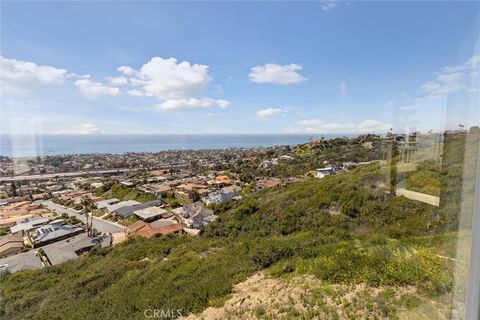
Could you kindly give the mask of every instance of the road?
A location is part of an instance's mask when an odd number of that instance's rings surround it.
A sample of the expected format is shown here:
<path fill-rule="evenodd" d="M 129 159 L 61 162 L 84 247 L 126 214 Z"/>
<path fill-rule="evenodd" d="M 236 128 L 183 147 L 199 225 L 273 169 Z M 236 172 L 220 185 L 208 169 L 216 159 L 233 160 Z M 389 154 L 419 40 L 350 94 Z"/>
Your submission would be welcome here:
<path fill-rule="evenodd" d="M 397 188 L 396 191 L 396 195 L 399 196 L 403 196 L 409 199 L 418 201 L 429 204 L 435 206 L 439 207 L 440 198 L 435 196 L 430 195 L 409 190 L 402 188 Z"/>
<path fill-rule="evenodd" d="M 100 232 L 111 233 L 116 232 L 120 232 L 126 229 L 122 226 L 116 223 L 105 220 L 95 217 L 93 217 L 93 228 L 98 230 Z M 50 200 L 39 202 L 49 209 L 56 212 L 61 214 L 64 213 L 70 216 L 74 216 L 75 217 L 82 221 L 85 221 L 85 216 L 77 211 L 73 209 L 56 204 Z"/>
<path fill-rule="evenodd" d="M 48 180 L 58 178 L 74 177 L 89 176 L 97 176 L 107 174 L 117 174 L 138 171 L 143 169 L 141 168 L 121 168 L 117 169 L 99 170 L 86 171 L 66 172 L 62 173 L 40 174 L 28 175 L 8 176 L 0 177 L 0 182 L 26 181 L 37 180 Z M 170 164 L 161 164 L 151 169 L 159 170 L 173 168 L 185 168 L 189 166 L 189 162 L 180 162 L 182 163 Z"/>
<path fill-rule="evenodd" d="M 71 172 L 59 173 L 46 174 L 26 175 L 22 175 L 10 177 L 0 177 L 0 182 L 7 182 L 29 180 L 47 180 L 56 178 L 69 177 L 87 176 L 91 175 L 95 176 L 96 175 L 110 174 L 130 172 L 140 170 L 138 169 L 121 168 L 117 169 L 104 170 L 84 171 Z"/>

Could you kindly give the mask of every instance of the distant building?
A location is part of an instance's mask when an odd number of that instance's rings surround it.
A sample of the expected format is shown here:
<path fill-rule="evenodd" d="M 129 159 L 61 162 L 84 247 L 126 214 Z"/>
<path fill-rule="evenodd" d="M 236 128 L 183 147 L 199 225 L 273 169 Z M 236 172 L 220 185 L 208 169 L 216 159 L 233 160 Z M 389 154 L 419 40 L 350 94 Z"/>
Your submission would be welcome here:
<path fill-rule="evenodd" d="M 255 191 L 261 191 L 270 188 L 276 187 L 282 184 L 282 182 L 280 179 L 276 178 L 268 178 L 270 179 L 266 179 L 257 181 L 255 188 Z"/>
<path fill-rule="evenodd" d="M 120 184 L 126 187 L 130 187 L 134 186 L 134 183 L 130 181 L 124 181 L 120 182 Z"/>
<path fill-rule="evenodd" d="M 335 175 L 338 171 L 342 171 L 343 170 L 333 165 L 331 166 L 327 166 L 323 168 L 317 169 L 316 170 L 316 177 L 318 178 L 322 178 L 328 176 Z"/>
<path fill-rule="evenodd" d="M 162 184 L 158 185 L 152 184 L 147 184 L 136 188 L 138 189 L 138 190 L 153 194 L 156 196 L 160 196 L 164 195 L 168 192 L 172 191 L 172 187 L 167 184 Z"/>
<path fill-rule="evenodd" d="M 220 187 L 231 185 L 231 182 L 230 178 L 226 175 L 218 175 L 220 176 L 216 176 L 211 183 L 212 184 L 216 185 Z"/>
<path fill-rule="evenodd" d="M 294 177 L 290 177 L 290 178 L 285 179 L 284 183 L 286 184 L 297 183 L 305 182 L 305 179 L 301 178 Z"/>
<path fill-rule="evenodd" d="M 269 160 L 265 160 L 260 163 L 259 168 L 266 169 L 273 167 L 274 165 L 273 161 Z"/>
<path fill-rule="evenodd" d="M 222 188 L 219 193 L 220 197 L 222 201 L 227 201 L 232 199 L 235 197 L 240 196 L 242 191 L 241 187 L 234 185 L 231 186 Z"/>

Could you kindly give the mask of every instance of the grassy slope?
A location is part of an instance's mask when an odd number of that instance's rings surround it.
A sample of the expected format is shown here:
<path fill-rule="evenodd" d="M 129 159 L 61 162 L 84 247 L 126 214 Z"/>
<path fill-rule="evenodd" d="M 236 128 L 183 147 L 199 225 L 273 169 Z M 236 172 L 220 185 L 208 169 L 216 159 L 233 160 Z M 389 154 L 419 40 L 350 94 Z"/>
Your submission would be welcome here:
<path fill-rule="evenodd" d="M 446 241 L 454 242 L 455 236 L 432 235 L 442 229 L 438 213 L 431 207 L 401 198 L 387 196 L 382 188 L 385 172 L 374 165 L 341 175 L 284 187 L 253 195 L 237 206 L 221 214 L 219 221 L 209 226 L 201 237 L 195 238 L 174 236 L 132 240 L 112 249 L 95 251 L 86 257 L 38 271 L 24 271 L 2 278 L 2 293 L 1 317 L 11 319 L 63 319 L 67 313 L 70 319 L 123 319 L 142 318 L 144 308 L 180 308 L 185 312 L 199 312 L 209 305 L 217 305 L 229 295 L 234 284 L 244 280 L 257 271 L 272 267 L 273 274 L 308 273 L 331 283 L 366 283 L 371 286 L 390 285 L 415 285 L 425 296 L 438 296 L 449 292 L 451 285 L 451 263 L 436 256 L 438 246 Z"/>

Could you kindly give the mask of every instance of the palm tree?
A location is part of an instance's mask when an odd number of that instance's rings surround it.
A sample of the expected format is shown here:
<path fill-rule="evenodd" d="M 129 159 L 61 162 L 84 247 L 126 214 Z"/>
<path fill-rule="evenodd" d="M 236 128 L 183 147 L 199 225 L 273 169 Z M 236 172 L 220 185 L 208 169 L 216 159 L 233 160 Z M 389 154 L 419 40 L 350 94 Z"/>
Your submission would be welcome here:
<path fill-rule="evenodd" d="M 84 196 L 81 200 L 82 212 L 85 215 L 86 219 L 87 231 L 87 235 L 90 236 L 90 230 L 93 230 L 93 215 L 92 213 L 90 227 L 89 229 L 88 213 L 93 211 L 94 206 L 94 202 L 92 198 L 88 196 Z"/>

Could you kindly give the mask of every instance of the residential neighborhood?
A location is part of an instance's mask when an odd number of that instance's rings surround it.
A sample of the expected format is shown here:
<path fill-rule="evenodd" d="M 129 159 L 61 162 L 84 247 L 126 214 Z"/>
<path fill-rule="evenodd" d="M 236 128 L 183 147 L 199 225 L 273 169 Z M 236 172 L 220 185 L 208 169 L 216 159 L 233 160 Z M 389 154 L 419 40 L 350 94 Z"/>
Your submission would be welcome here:
<path fill-rule="evenodd" d="M 158 235 L 173 235 L 196 236 L 207 226 L 218 218 L 216 211 L 218 207 L 241 201 L 245 195 L 302 182 L 312 177 L 320 178 L 344 172 L 360 164 L 358 163 L 323 163 L 324 167 L 288 175 L 282 174 L 280 170 L 286 170 L 301 157 L 301 149 L 290 146 L 244 149 L 167 151 L 158 153 L 145 153 L 117 155 L 71 155 L 46 157 L 42 159 L 24 159 L 18 171 L 18 159 L 2 157 L 3 170 L 0 179 L 0 267 L 11 272 L 23 269 L 45 267 L 80 257 L 95 247 L 102 248 L 117 245 L 129 237 L 150 237 Z M 316 143 L 310 141 L 310 146 L 317 147 Z"/>

